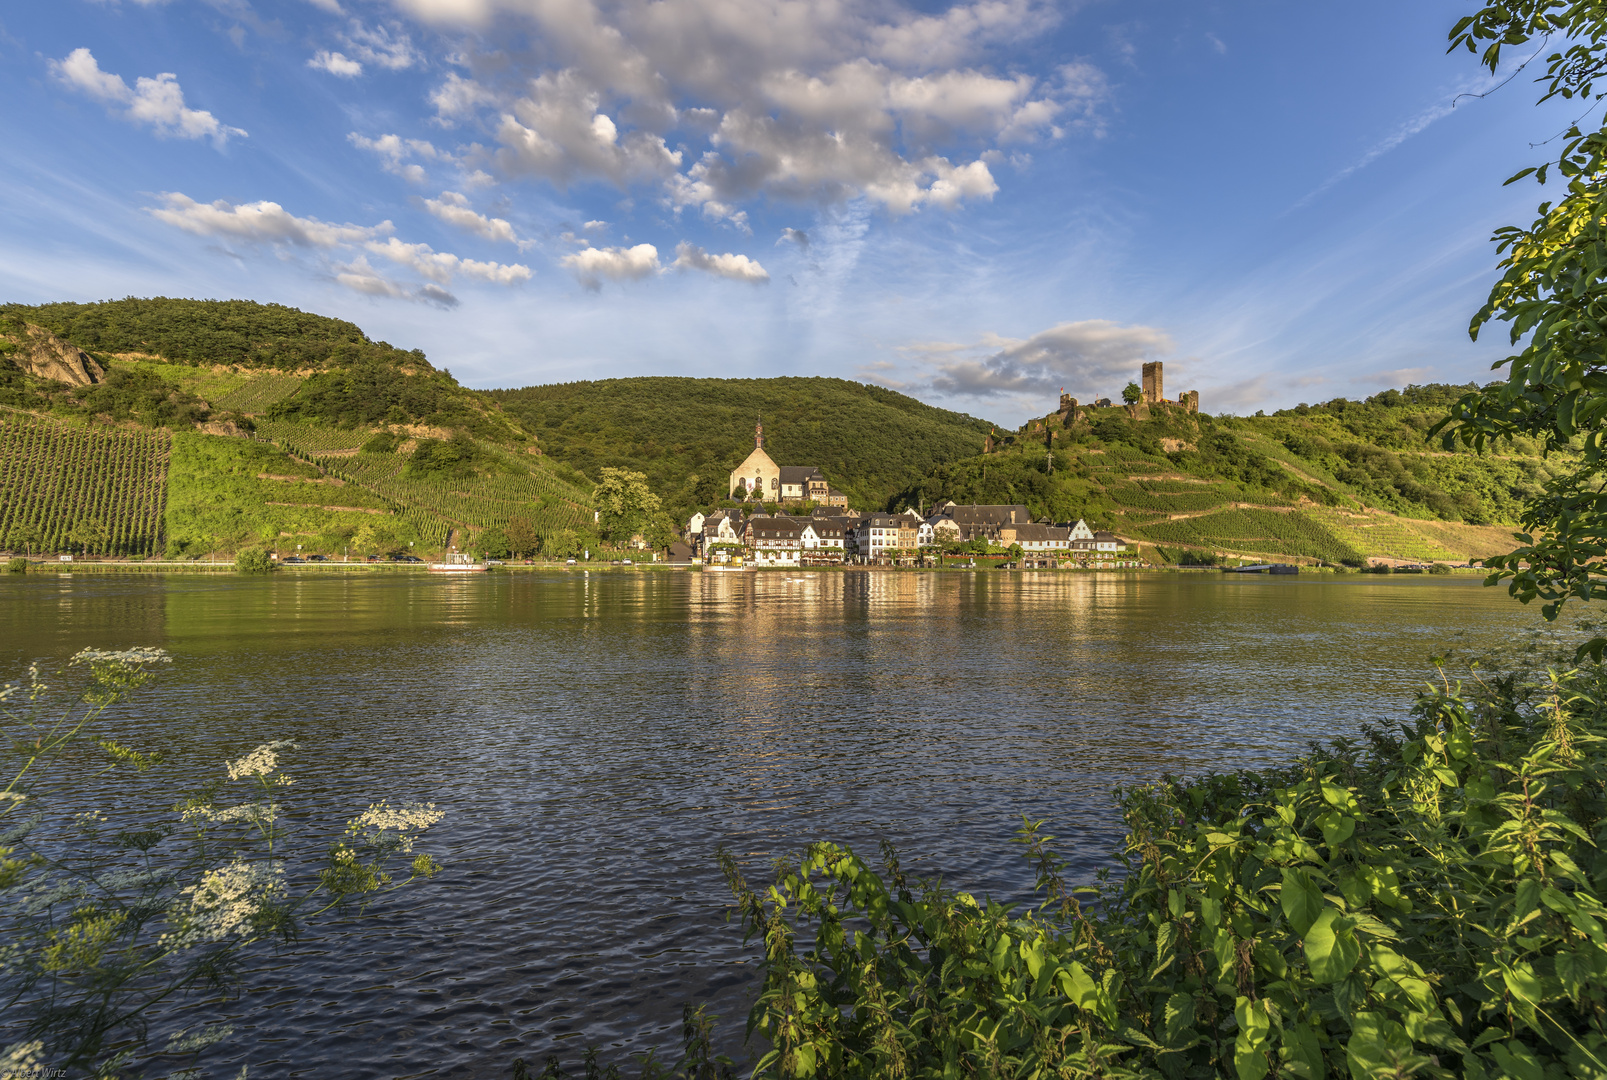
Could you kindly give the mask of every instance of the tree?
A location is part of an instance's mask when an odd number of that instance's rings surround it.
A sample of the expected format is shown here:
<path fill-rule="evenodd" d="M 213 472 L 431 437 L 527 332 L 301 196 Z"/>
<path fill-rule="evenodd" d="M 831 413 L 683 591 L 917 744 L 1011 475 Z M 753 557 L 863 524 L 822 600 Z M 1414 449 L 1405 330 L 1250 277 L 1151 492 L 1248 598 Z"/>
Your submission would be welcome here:
<path fill-rule="evenodd" d="M 628 541 L 633 536 L 643 531 L 651 517 L 660 510 L 660 500 L 649 488 L 644 474 L 618 468 L 606 467 L 601 470 L 601 479 L 593 492 L 599 515 L 598 523 L 605 537 L 615 541 Z"/>
<path fill-rule="evenodd" d="M 493 559 L 500 559 L 508 557 L 510 548 L 508 537 L 502 528 L 490 527 L 479 531 L 475 537 L 475 546 L 483 557 Z"/>
<path fill-rule="evenodd" d="M 1508 322 L 1511 345 L 1528 342 L 1494 367 L 1507 367 L 1506 379 L 1466 394 L 1431 431 L 1450 449 L 1457 443 L 1480 450 L 1523 435 L 1539 441 L 1546 452 L 1579 450 L 1578 459 L 1563 461 L 1538 495 L 1527 500 L 1519 520 L 1524 530 L 1517 550 L 1486 559 L 1490 585 L 1507 580 L 1510 594 L 1525 604 L 1539 597 L 1546 620 L 1555 620 L 1567 599 L 1592 600 L 1607 594 L 1592 573 L 1607 552 L 1607 500 L 1599 473 L 1607 422 L 1607 261 L 1607 126 L 1585 131 L 1574 123 L 1557 158 L 1517 173 L 1507 184 L 1532 175 L 1542 186 L 1553 171 L 1567 188 L 1556 201 L 1541 202 L 1536 219 L 1527 227 L 1507 226 L 1494 232 L 1502 275 L 1469 325 L 1473 339 L 1490 322 Z M 1506 48 L 1521 48 L 1537 38 L 1573 43 L 1547 57 L 1549 84 L 1540 100 L 1603 97 L 1594 82 L 1607 62 L 1607 4 L 1600 0 L 1515 0 L 1487 6 L 1458 22 L 1451 34 L 1452 48 L 1465 47 L 1494 73 Z M 1601 656 L 1607 639 L 1599 637 L 1580 646 L 1580 655 Z"/>
<path fill-rule="evenodd" d="M 657 550 L 666 549 L 680 538 L 675 521 L 666 513 L 660 512 L 653 515 L 648 524 L 644 537 L 650 548 Z"/>
<path fill-rule="evenodd" d="M 1142 400 L 1143 394 L 1141 387 L 1137 383 L 1130 382 L 1122 389 L 1122 398 L 1125 403 L 1131 405 L 1136 404 Z"/>
<path fill-rule="evenodd" d="M 511 520 L 504 531 L 510 556 L 517 558 L 527 558 L 537 553 L 540 548 L 540 538 L 532 524 L 527 519 L 517 518 Z"/>
<path fill-rule="evenodd" d="M 554 558 L 566 558 L 578 555 L 581 548 L 577 535 L 573 530 L 562 529 L 550 531 L 543 536 L 541 546 L 542 554 Z"/>
<path fill-rule="evenodd" d="M 1012 543 L 1008 549 L 1008 555 L 1011 562 L 1019 562 L 1023 555 L 1023 549 L 1019 543 Z"/>

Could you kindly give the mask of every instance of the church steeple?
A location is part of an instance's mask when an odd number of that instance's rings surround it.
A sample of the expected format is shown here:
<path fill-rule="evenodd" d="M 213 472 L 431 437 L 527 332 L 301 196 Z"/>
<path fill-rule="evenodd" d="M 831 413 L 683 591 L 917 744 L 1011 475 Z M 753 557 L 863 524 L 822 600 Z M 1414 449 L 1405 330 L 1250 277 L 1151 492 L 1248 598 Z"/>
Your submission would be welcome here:
<path fill-rule="evenodd" d="M 756 449 L 763 449 L 763 438 L 762 415 L 756 424 L 755 435 L 755 441 Z"/>

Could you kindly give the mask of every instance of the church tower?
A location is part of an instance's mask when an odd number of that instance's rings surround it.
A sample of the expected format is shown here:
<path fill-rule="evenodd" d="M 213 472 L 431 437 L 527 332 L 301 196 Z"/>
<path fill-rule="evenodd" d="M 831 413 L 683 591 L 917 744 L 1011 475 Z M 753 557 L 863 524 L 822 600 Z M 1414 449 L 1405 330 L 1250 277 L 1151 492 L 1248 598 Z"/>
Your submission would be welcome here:
<path fill-rule="evenodd" d="M 764 450 L 764 437 L 761 417 L 755 428 L 755 448 L 745 460 L 730 474 L 729 498 L 750 497 L 750 493 L 757 491 L 759 498 L 770 501 L 778 501 L 780 497 L 780 469 Z"/>

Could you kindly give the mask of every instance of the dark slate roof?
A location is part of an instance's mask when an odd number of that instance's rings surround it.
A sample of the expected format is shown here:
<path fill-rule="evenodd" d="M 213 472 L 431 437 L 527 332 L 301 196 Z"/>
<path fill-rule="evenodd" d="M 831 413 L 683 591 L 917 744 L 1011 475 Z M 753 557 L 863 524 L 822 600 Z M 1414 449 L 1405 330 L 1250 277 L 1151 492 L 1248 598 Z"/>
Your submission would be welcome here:
<path fill-rule="evenodd" d="M 948 512 L 958 524 L 997 524 L 1026 523 L 1030 521 L 1030 515 L 1025 505 L 956 505 Z"/>
<path fill-rule="evenodd" d="M 788 518 L 778 518 L 753 522 L 754 539 L 795 539 L 801 536 L 804 526 L 801 522 Z"/>
<path fill-rule="evenodd" d="M 820 470 L 814 466 L 781 466 L 779 470 L 779 479 L 782 484 L 795 485 L 801 485 L 813 477 L 821 477 Z"/>
<path fill-rule="evenodd" d="M 1043 542 L 1051 539 L 1048 528 L 1039 522 L 1013 525 L 1017 542 L 1027 541 L 1036 542 Z"/>

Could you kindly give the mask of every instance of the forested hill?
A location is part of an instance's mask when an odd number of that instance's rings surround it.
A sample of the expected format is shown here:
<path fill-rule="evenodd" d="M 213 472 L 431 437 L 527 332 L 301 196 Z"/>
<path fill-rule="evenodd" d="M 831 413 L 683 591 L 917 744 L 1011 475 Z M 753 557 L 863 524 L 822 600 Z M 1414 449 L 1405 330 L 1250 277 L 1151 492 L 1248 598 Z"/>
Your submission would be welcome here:
<path fill-rule="evenodd" d="M 318 367 L 330 361 L 387 360 L 398 363 L 425 364 L 423 352 L 407 352 L 370 339 L 356 324 L 279 305 L 240 300 L 222 301 L 132 297 L 121 300 L 90 303 L 54 303 L 34 306 L 0 304 L 0 318 L 18 319 L 44 328 L 91 353 L 158 356 L 171 363 L 193 365 L 226 365 L 294 371 Z"/>
<path fill-rule="evenodd" d="M 986 421 L 934 407 L 890 390 L 835 378 L 710 379 L 646 377 L 568 383 L 488 392 L 488 396 L 538 438 L 545 453 L 595 478 L 602 467 L 619 466 L 643 472 L 668 506 L 678 511 L 710 506 L 726 496 L 730 472 L 752 450 L 755 421 L 763 419 L 766 450 L 779 465 L 815 465 L 860 508 L 876 508 L 936 467 L 977 454 L 990 427 Z"/>

